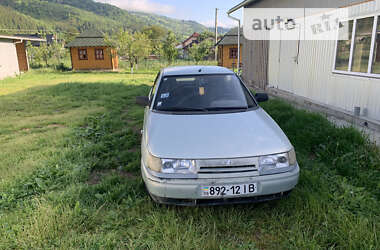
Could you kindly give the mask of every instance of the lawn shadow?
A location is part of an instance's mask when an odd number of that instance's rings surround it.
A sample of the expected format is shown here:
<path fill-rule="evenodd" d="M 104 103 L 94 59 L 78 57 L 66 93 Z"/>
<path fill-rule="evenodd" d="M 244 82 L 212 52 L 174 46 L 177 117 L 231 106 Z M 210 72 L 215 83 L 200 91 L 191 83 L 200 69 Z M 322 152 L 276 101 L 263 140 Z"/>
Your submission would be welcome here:
<path fill-rule="evenodd" d="M 136 96 L 147 96 L 151 86 L 143 85 L 124 84 L 119 82 L 94 83 L 90 82 L 74 83 L 63 83 L 53 86 L 37 87 L 0 97 L 0 104 L 3 117 L 11 117 L 10 123 L 14 117 L 20 121 L 37 117 L 40 124 L 34 125 L 40 127 L 44 124 L 51 129 L 63 128 L 68 129 L 67 135 L 61 144 L 63 148 L 57 149 L 58 153 L 38 165 L 44 165 L 43 169 L 37 169 L 27 176 L 20 177 L 18 181 L 12 181 L 0 194 L 0 208 L 2 204 L 1 198 L 10 195 L 15 198 L 5 202 L 9 204 L 40 195 L 50 190 L 58 190 L 75 182 L 82 183 L 97 184 L 111 176 L 118 176 L 122 179 L 136 180 L 139 172 L 140 152 L 139 148 L 141 135 L 139 133 L 143 120 L 143 108 L 135 104 Z M 14 124 L 2 123 L 1 126 L 11 128 Z M 56 117 L 50 121 L 50 117 L 60 113 L 59 122 Z M 20 131 L 32 133 L 33 129 L 25 128 Z M 90 180 L 95 178 L 96 174 L 101 179 L 94 181 Z M 40 145 L 40 150 L 50 145 Z M 10 128 L 8 133 L 15 133 Z M 62 124 L 67 122 L 67 126 Z M 58 170 L 56 166 L 61 166 Z"/>

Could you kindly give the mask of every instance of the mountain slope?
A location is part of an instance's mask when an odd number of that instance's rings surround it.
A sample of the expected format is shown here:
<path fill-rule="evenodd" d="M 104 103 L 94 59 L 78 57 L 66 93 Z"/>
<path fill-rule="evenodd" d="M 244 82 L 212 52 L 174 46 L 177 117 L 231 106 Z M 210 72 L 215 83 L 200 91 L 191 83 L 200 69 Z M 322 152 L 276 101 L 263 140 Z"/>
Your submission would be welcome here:
<path fill-rule="evenodd" d="M 13 9 L 12 15 L 20 17 L 23 20 L 16 24 L 19 29 L 28 29 L 32 27 L 49 28 L 59 31 L 75 31 L 80 32 L 86 29 L 98 29 L 105 32 L 109 32 L 123 28 L 133 31 L 139 30 L 148 25 L 158 25 L 173 31 L 180 37 L 189 35 L 193 32 L 200 32 L 208 28 L 200 24 L 192 21 L 178 20 L 158 15 L 127 11 L 111 5 L 95 2 L 91 0 L 1 0 L 0 5 Z M 12 20 L 5 18 L 1 15 L 0 29 L 15 26 Z M 30 18 L 32 25 L 27 25 L 24 18 Z"/>
<path fill-rule="evenodd" d="M 5 7 L 0 5 L 0 29 L 4 29 L 4 31 L 19 30 L 25 29 L 26 30 L 34 30 L 32 31 L 51 29 L 51 25 L 49 25 L 43 22 L 26 15 L 20 13 L 8 7 Z"/>

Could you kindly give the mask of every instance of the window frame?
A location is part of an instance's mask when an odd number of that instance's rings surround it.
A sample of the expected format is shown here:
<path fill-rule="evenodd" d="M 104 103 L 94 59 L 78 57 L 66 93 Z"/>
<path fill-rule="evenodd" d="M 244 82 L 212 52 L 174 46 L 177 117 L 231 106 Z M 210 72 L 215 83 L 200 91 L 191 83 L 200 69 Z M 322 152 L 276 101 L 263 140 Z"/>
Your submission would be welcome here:
<path fill-rule="evenodd" d="M 95 48 L 95 60 L 105 60 L 104 53 L 104 49 L 102 48 Z M 102 57 L 100 58 L 96 57 L 98 56 L 97 51 L 102 51 L 102 54 L 101 52 Z"/>
<path fill-rule="evenodd" d="M 238 48 L 230 48 L 229 51 L 229 59 L 237 59 L 238 57 Z M 235 51 L 236 52 L 236 56 L 234 58 L 232 55 L 232 51 Z"/>
<path fill-rule="evenodd" d="M 88 53 L 87 48 L 78 48 L 78 56 L 79 60 L 83 61 L 88 60 Z M 86 58 L 83 58 L 82 60 L 80 51 L 85 51 Z"/>
<path fill-rule="evenodd" d="M 364 77 L 373 78 L 380 78 L 380 74 L 371 73 L 373 64 L 374 52 L 375 45 L 376 39 L 377 26 L 380 21 L 380 13 L 374 13 L 372 14 L 362 15 L 355 17 L 342 19 L 338 21 L 340 22 L 349 21 L 353 20 L 353 25 L 351 37 L 351 44 L 350 51 L 349 62 L 347 70 L 336 70 L 336 61 L 337 57 L 338 45 L 339 31 L 337 32 L 335 42 L 334 57 L 332 73 L 339 74 L 347 75 Z M 355 44 L 356 29 L 357 25 L 357 20 L 367 18 L 371 18 L 369 17 L 374 17 L 371 37 L 371 41 L 368 67 L 367 72 L 363 73 L 364 72 L 356 72 L 352 71 L 352 67 Z"/>

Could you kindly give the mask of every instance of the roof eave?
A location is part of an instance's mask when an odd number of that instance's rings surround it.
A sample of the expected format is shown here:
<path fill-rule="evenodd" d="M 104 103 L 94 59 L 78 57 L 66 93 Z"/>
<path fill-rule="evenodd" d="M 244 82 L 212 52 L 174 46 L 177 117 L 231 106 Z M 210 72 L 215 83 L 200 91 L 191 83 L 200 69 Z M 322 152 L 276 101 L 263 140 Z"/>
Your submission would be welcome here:
<path fill-rule="evenodd" d="M 27 41 L 42 42 L 46 42 L 46 39 L 36 38 L 29 38 L 17 36 L 10 36 L 0 35 L 0 39 L 18 40 Z"/>
<path fill-rule="evenodd" d="M 243 7 L 244 7 L 253 2 L 258 1 L 256 0 L 246 0 L 244 1 L 230 9 L 227 13 L 227 14 L 231 14 L 236 11 Z"/>

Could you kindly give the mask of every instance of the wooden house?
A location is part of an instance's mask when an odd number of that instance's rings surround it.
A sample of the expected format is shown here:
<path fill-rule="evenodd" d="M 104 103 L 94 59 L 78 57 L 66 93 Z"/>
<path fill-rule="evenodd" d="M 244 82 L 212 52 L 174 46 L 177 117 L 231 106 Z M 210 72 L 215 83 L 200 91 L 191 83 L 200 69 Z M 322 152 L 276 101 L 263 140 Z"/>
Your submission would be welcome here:
<path fill-rule="evenodd" d="M 46 39 L 34 38 L 28 38 L 16 36 L 0 35 L 0 79 L 17 75 L 21 73 L 21 72 L 25 72 L 29 70 L 29 65 L 26 48 L 26 41 L 37 42 L 46 42 Z"/>
<path fill-rule="evenodd" d="M 238 39 L 238 30 L 237 28 L 233 28 L 221 38 L 221 39 L 216 45 L 218 48 L 218 65 L 223 67 L 230 68 L 236 68 L 237 66 L 238 54 L 238 45 L 237 47 Z M 240 67 L 242 64 L 242 46 L 243 38 L 242 31 L 241 29 L 240 42 Z"/>
<path fill-rule="evenodd" d="M 200 41 L 200 34 L 196 32 L 193 33 L 193 34 L 186 39 L 179 45 L 176 48 L 181 50 L 182 53 L 180 53 L 182 58 L 184 59 L 188 59 L 189 57 L 189 47 L 190 49 L 193 45 L 194 44 L 198 44 Z"/>
<path fill-rule="evenodd" d="M 71 42 L 65 46 L 70 49 L 70 52 L 72 64 L 72 69 L 77 70 L 114 70 L 118 69 L 118 59 L 116 51 L 107 45 L 105 41 L 104 34 L 98 31 L 85 31 L 77 37 Z"/>

